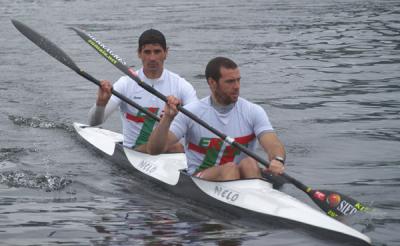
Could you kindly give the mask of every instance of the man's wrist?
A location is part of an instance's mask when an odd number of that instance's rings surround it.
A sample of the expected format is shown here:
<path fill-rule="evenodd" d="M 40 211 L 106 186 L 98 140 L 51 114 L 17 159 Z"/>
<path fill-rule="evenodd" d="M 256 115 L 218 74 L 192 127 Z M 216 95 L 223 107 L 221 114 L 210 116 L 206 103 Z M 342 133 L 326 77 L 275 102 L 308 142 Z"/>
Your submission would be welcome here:
<path fill-rule="evenodd" d="M 285 158 L 284 158 L 280 156 L 275 156 L 274 159 L 282 163 L 283 164 L 285 164 Z"/>
<path fill-rule="evenodd" d="M 105 107 L 107 105 L 108 101 L 101 100 L 97 100 L 96 102 L 96 106 L 103 107 Z"/>
<path fill-rule="evenodd" d="M 169 115 L 163 115 L 162 117 L 162 121 L 163 119 L 164 121 L 169 123 L 169 124 L 174 120 L 175 116 Z"/>

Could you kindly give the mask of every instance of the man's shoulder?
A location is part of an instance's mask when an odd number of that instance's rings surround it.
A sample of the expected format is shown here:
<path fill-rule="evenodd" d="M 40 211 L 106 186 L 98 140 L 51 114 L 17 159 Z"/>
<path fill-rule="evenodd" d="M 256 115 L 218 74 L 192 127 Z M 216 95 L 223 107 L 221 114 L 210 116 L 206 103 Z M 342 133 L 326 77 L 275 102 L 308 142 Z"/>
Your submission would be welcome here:
<path fill-rule="evenodd" d="M 265 112 L 263 108 L 259 105 L 255 103 L 249 101 L 243 98 L 239 97 L 237 104 L 238 110 L 241 114 L 246 114 L 247 116 L 254 115 L 259 115 L 263 113 L 261 112 Z"/>
<path fill-rule="evenodd" d="M 260 106 L 254 103 L 249 101 L 250 100 L 244 99 L 246 98 L 239 97 L 237 103 L 238 106 L 243 107 L 260 107 Z"/>
<path fill-rule="evenodd" d="M 129 76 L 122 76 L 114 83 L 122 83 L 120 84 L 131 83 L 133 81 Z"/>
<path fill-rule="evenodd" d="M 185 78 L 182 77 L 178 74 L 169 70 L 164 68 L 165 75 L 166 77 L 169 81 L 180 82 L 188 83 Z"/>
<path fill-rule="evenodd" d="M 191 110 L 199 110 L 200 108 L 204 108 L 211 107 L 209 101 L 209 96 L 206 97 L 195 101 L 194 101 L 184 106 L 186 109 Z"/>
<path fill-rule="evenodd" d="M 127 76 L 123 76 L 121 77 L 113 84 L 113 88 L 120 92 L 126 91 L 125 90 L 129 87 L 127 86 L 131 83 L 131 79 Z"/>
<path fill-rule="evenodd" d="M 165 75 L 166 73 L 167 75 L 172 77 L 173 78 L 183 78 L 178 74 L 176 73 L 171 71 L 168 69 L 164 68 Z"/>
<path fill-rule="evenodd" d="M 133 80 L 128 76 L 122 76 L 113 84 L 113 88 L 120 93 L 127 95 L 130 93 L 138 93 L 144 91 L 144 90 L 137 82 Z"/>

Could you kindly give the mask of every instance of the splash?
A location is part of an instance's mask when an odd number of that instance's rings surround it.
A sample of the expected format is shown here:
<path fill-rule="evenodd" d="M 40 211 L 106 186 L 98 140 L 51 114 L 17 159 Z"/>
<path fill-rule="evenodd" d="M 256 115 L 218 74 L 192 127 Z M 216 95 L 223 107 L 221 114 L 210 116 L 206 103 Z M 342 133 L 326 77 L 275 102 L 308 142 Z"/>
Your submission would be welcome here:
<path fill-rule="evenodd" d="M 46 175 L 40 174 L 36 174 L 30 171 L 7 171 L 0 173 L 0 183 L 6 185 L 10 187 L 19 187 L 44 190 L 47 192 L 61 190 L 73 182 L 65 176 L 60 177 L 47 174 Z"/>
<path fill-rule="evenodd" d="M 21 116 L 9 115 L 9 119 L 15 124 L 21 126 L 26 126 L 34 128 L 49 129 L 63 129 L 72 132 L 73 130 L 70 124 L 61 123 L 57 123 L 47 119 L 44 117 L 36 117 L 26 118 Z"/>

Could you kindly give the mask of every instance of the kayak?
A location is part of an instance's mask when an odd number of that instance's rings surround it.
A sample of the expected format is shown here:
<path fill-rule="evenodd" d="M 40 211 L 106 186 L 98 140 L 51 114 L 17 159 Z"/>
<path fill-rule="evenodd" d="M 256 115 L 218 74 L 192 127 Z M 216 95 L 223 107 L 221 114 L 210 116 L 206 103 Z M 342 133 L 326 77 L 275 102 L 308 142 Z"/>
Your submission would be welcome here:
<path fill-rule="evenodd" d="M 262 221 L 270 223 L 279 222 L 285 223 L 290 222 L 302 227 L 309 227 L 313 229 L 321 230 L 327 235 L 340 235 L 346 241 L 350 240 L 363 245 L 371 245 L 371 239 L 364 234 L 339 221 L 334 219 L 289 195 L 274 188 L 272 184 L 263 179 L 249 179 L 217 182 L 204 180 L 190 175 L 186 172 L 187 164 L 185 154 L 181 153 L 151 155 L 135 151 L 122 145 L 123 136 L 119 133 L 97 127 L 92 127 L 79 123 L 73 123 L 73 127 L 80 138 L 91 147 L 100 152 L 114 162 L 130 171 L 134 174 L 154 183 L 161 188 L 177 196 L 189 199 L 203 205 L 209 206 L 242 219 Z"/>

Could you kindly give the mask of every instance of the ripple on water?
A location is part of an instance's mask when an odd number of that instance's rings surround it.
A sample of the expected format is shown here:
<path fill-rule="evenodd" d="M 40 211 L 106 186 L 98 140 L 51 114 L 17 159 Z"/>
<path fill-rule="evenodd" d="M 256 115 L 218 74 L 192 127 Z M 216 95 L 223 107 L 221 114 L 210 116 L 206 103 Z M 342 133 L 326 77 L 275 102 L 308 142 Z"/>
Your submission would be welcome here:
<path fill-rule="evenodd" d="M 34 148 L 26 148 L 16 147 L 13 147 L 9 148 L 0 148 L 0 164 L 4 164 L 4 161 L 15 161 L 19 156 L 24 155 L 29 152 L 37 152 L 38 150 Z"/>
<path fill-rule="evenodd" d="M 26 149 L 17 147 L 13 147 L 15 148 L 1 148 L 0 151 L 0 161 L 8 160 L 12 158 L 12 157 L 16 155 L 23 154 L 25 153 Z"/>
<path fill-rule="evenodd" d="M 372 139 L 384 140 L 389 141 L 393 141 L 397 142 L 400 141 L 400 128 L 381 128 L 377 129 L 366 129 L 355 131 L 347 132 L 346 135 L 361 137 L 364 137 Z"/>

